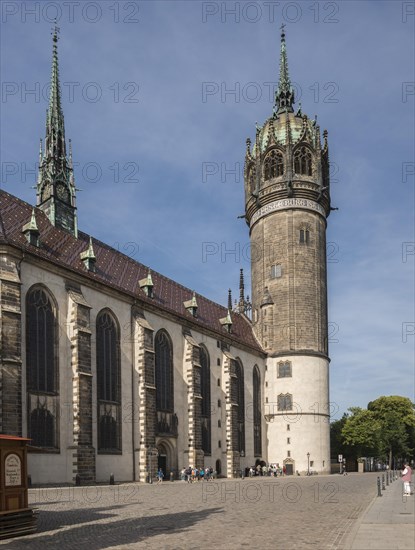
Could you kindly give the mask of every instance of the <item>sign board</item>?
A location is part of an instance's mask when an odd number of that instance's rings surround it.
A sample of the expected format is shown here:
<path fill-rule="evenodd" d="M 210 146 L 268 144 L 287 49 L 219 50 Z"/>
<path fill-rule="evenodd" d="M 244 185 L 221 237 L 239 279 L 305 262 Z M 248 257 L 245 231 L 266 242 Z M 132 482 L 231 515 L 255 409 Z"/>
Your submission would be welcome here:
<path fill-rule="evenodd" d="M 338 456 L 338 461 L 339 463 L 343 462 L 343 456 L 344 455 L 340 454 Z"/>
<path fill-rule="evenodd" d="M 5 458 L 4 467 L 5 482 L 5 486 L 22 486 L 22 480 L 21 471 L 22 467 L 20 458 L 17 454 L 11 453 Z"/>

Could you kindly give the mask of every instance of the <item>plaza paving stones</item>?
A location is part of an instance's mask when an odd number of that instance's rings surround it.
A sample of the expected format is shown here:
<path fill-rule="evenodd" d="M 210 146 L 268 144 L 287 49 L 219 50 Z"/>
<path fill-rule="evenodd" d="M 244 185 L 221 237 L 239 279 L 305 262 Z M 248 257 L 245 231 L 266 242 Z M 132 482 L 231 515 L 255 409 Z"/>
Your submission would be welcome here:
<path fill-rule="evenodd" d="M 30 490 L 30 504 L 38 509 L 38 532 L 29 536 L 1 542 L 9 549 L 81 549 L 94 550 L 111 548 L 180 549 L 228 549 L 251 548 L 279 550 L 323 549 L 342 549 L 356 522 L 362 519 L 366 509 L 376 495 L 376 473 L 325 476 L 270 478 L 256 478 L 240 480 L 220 480 L 190 484 L 166 481 L 159 485 L 135 484 L 131 483 L 109 486 L 36 488 Z"/>

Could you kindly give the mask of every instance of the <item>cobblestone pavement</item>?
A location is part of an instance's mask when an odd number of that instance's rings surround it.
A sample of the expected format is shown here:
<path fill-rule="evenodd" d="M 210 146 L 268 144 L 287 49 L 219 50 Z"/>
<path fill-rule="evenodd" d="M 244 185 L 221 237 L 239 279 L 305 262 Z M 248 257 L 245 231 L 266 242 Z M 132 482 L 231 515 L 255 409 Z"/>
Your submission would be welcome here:
<path fill-rule="evenodd" d="M 328 549 L 342 549 L 347 535 L 376 494 L 376 474 L 351 474 L 347 476 L 325 476 L 245 479 L 241 480 L 221 480 L 191 484 L 165 481 L 161 485 L 125 484 L 110 486 L 44 488 L 30 489 L 30 504 L 39 510 L 38 532 L 32 535 L 0 542 L 9 549 L 81 549 L 94 550 L 111 548 L 180 549 L 222 549 L 257 548 L 277 550 Z"/>

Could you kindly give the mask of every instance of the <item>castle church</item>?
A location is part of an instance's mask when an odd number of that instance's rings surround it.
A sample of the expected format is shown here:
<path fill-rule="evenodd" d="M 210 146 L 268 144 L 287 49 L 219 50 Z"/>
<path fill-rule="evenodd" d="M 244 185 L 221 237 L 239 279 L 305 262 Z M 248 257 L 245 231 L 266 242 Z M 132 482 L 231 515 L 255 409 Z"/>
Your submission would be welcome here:
<path fill-rule="evenodd" d="M 86 482 L 107 481 L 112 472 L 117 481 L 148 481 L 160 467 L 168 474 L 188 466 L 213 468 L 221 476 L 234 477 L 247 467 L 267 463 L 285 467 L 286 473 L 330 472 L 326 227 L 330 209 L 329 160 L 326 130 L 321 141 L 319 125 L 294 106 L 295 100 L 289 74 L 284 29 L 281 35 L 280 72 L 273 113 L 256 132 L 254 140 L 247 139 L 244 176 L 245 214 L 252 246 L 263 253 L 251 255 L 252 300 L 246 299 L 242 272 L 239 300 L 224 307 L 133 260 L 78 228 L 75 179 L 70 141 L 67 147 L 59 81 L 57 29 L 53 33 L 52 71 L 45 140 L 41 142 L 35 207 L 4 191 L 0 191 L 0 432 L 31 438 L 27 470 L 34 483 Z"/>

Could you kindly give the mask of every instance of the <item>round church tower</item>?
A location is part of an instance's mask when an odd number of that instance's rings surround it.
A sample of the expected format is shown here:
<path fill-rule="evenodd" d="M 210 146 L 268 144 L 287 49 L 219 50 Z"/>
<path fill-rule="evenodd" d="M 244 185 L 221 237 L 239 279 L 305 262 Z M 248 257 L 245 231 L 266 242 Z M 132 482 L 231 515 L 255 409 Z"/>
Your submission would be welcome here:
<path fill-rule="evenodd" d="M 329 385 L 326 243 L 326 220 L 331 210 L 330 199 L 328 148 L 326 130 L 322 146 L 319 125 L 301 112 L 301 106 L 294 112 L 294 92 L 289 77 L 284 29 L 282 30 L 279 85 L 276 91 L 274 113 L 261 127 L 257 127 L 254 146 L 248 138 L 245 165 L 245 216 L 250 229 L 252 292 L 252 321 L 257 337 L 268 354 L 264 393 L 268 441 L 268 461 L 286 467 L 287 473 L 316 471 L 330 473 Z"/>

